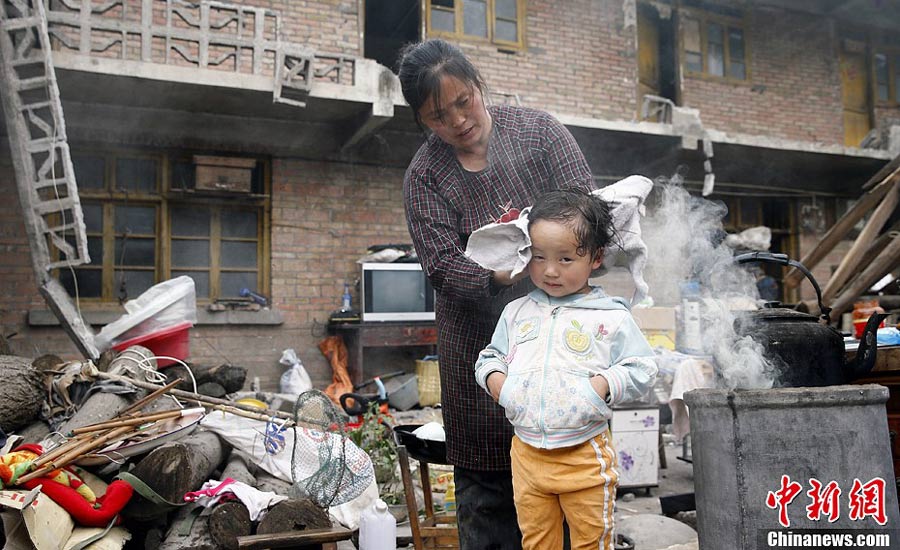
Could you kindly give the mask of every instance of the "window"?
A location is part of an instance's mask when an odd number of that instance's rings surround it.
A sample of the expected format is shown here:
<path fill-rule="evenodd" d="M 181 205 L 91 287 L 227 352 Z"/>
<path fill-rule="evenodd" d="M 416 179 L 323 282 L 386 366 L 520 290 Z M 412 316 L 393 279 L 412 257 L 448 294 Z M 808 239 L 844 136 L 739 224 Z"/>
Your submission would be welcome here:
<path fill-rule="evenodd" d="M 876 101 L 883 104 L 896 105 L 900 105 L 900 49 L 893 51 L 888 50 L 876 52 L 873 57 Z"/>
<path fill-rule="evenodd" d="M 525 14 L 524 0 L 426 0 L 427 30 L 429 36 L 441 36 L 462 39 L 481 39 L 503 46 L 521 49 L 524 45 L 523 33 Z"/>
<path fill-rule="evenodd" d="M 715 77 L 743 81 L 748 79 L 746 44 L 746 36 L 740 19 L 690 11 L 683 14 L 681 18 L 681 37 L 684 69 L 688 73 L 699 74 Z"/>
<path fill-rule="evenodd" d="M 252 193 L 236 195 L 204 193 L 194 188 L 194 167 L 190 155 L 98 153 L 73 152 L 72 156 L 86 227 L 91 263 L 57 273 L 61 282 L 71 295 L 103 302 L 122 301 L 134 298 L 158 282 L 182 275 L 193 277 L 198 300 L 237 299 L 242 288 L 268 293 L 266 270 L 268 264 L 267 231 L 266 162 L 258 161 L 252 171 Z"/>

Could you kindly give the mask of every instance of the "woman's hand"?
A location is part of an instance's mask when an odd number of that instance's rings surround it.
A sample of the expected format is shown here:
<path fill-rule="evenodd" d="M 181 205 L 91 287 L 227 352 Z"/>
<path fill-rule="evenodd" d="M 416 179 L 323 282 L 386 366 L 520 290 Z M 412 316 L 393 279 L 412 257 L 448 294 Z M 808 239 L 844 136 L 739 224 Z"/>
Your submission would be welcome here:
<path fill-rule="evenodd" d="M 487 377 L 486 384 L 491 395 L 495 402 L 498 402 L 500 393 L 507 377 L 508 376 L 498 371 L 494 371 Z"/>
<path fill-rule="evenodd" d="M 606 400 L 609 392 L 609 386 L 608 382 L 604 376 L 600 375 L 596 375 L 589 378 L 590 384 L 593 389 L 601 399 Z"/>
<path fill-rule="evenodd" d="M 509 286 L 525 278 L 528 274 L 527 270 L 523 270 L 515 276 L 511 276 L 511 271 L 493 271 L 493 280 L 496 285 L 501 286 Z"/>

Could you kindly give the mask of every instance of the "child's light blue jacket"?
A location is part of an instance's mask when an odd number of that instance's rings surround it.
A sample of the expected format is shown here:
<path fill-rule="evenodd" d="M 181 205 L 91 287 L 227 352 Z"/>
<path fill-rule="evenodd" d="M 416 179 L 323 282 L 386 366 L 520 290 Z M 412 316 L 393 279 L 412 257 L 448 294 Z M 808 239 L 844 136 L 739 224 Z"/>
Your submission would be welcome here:
<path fill-rule="evenodd" d="M 642 397 L 651 388 L 657 373 L 654 353 L 639 330 L 624 299 L 607 296 L 600 288 L 593 288 L 591 293 L 555 298 L 538 289 L 506 306 L 498 323 L 491 342 L 480 354 L 475 366 L 476 381 L 487 391 L 486 380 L 490 373 L 498 371 L 507 375 L 498 400 L 520 439 L 534 447 L 550 449 L 577 445 L 607 430 L 607 421 L 611 416 L 610 406 Z M 590 386 L 589 377 L 600 374 L 609 382 L 610 393 L 605 401 Z"/>

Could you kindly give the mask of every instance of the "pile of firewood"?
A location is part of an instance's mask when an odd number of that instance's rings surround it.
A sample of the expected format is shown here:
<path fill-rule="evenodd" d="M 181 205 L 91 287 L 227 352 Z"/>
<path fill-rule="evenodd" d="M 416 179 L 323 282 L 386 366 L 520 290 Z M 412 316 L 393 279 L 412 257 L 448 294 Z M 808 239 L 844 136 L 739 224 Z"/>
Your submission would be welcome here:
<path fill-rule="evenodd" d="M 23 436 L 23 443 L 41 443 L 45 450 L 20 480 L 32 479 L 90 456 L 106 446 L 184 414 L 174 397 L 184 406 L 220 409 L 254 418 L 289 417 L 285 412 L 262 410 L 221 399 L 227 394 L 242 390 L 247 369 L 230 365 L 214 367 L 171 367 L 165 370 L 166 382 L 147 382 L 144 375 L 157 369 L 149 351 L 137 346 L 99 362 L 103 372 L 89 362 L 81 374 L 52 357 L 33 361 L 25 358 L 0 355 L 0 368 L 8 378 L 0 387 L 0 427 L 5 433 Z M 212 432 L 198 428 L 182 438 L 157 446 L 142 455 L 125 458 L 117 468 L 110 463 L 91 471 L 108 482 L 119 472 L 127 471 L 156 494 L 149 499 L 136 491 L 120 516 L 133 537 L 129 547 L 169 550 L 178 548 L 229 549 L 258 547 L 259 536 L 331 528 L 332 524 L 327 512 L 309 499 L 292 497 L 291 484 L 271 475 L 256 466 L 249 455 L 231 447 Z M 198 490 L 206 481 L 230 478 L 259 489 L 290 497 L 270 508 L 260 521 L 253 522 L 245 505 L 238 500 L 225 501 L 208 510 L 183 500 L 186 493 Z M 70 404 L 74 413 L 51 433 L 50 425 L 38 418 L 50 392 L 60 388 L 60 375 L 71 388 L 89 378 L 101 383 L 137 387 L 137 392 L 91 391 L 82 402 Z"/>

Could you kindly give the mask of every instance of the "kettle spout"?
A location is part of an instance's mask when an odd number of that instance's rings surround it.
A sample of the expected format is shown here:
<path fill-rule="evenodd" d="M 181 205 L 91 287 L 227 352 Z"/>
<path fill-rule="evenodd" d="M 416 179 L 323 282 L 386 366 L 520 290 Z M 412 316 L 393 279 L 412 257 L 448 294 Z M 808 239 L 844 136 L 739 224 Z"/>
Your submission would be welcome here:
<path fill-rule="evenodd" d="M 877 353 L 877 329 L 881 322 L 887 315 L 883 313 L 875 313 L 870 316 L 862 334 L 856 356 L 852 362 L 845 366 L 848 375 L 848 380 L 853 380 L 869 373 L 873 368 L 875 364 Z"/>

